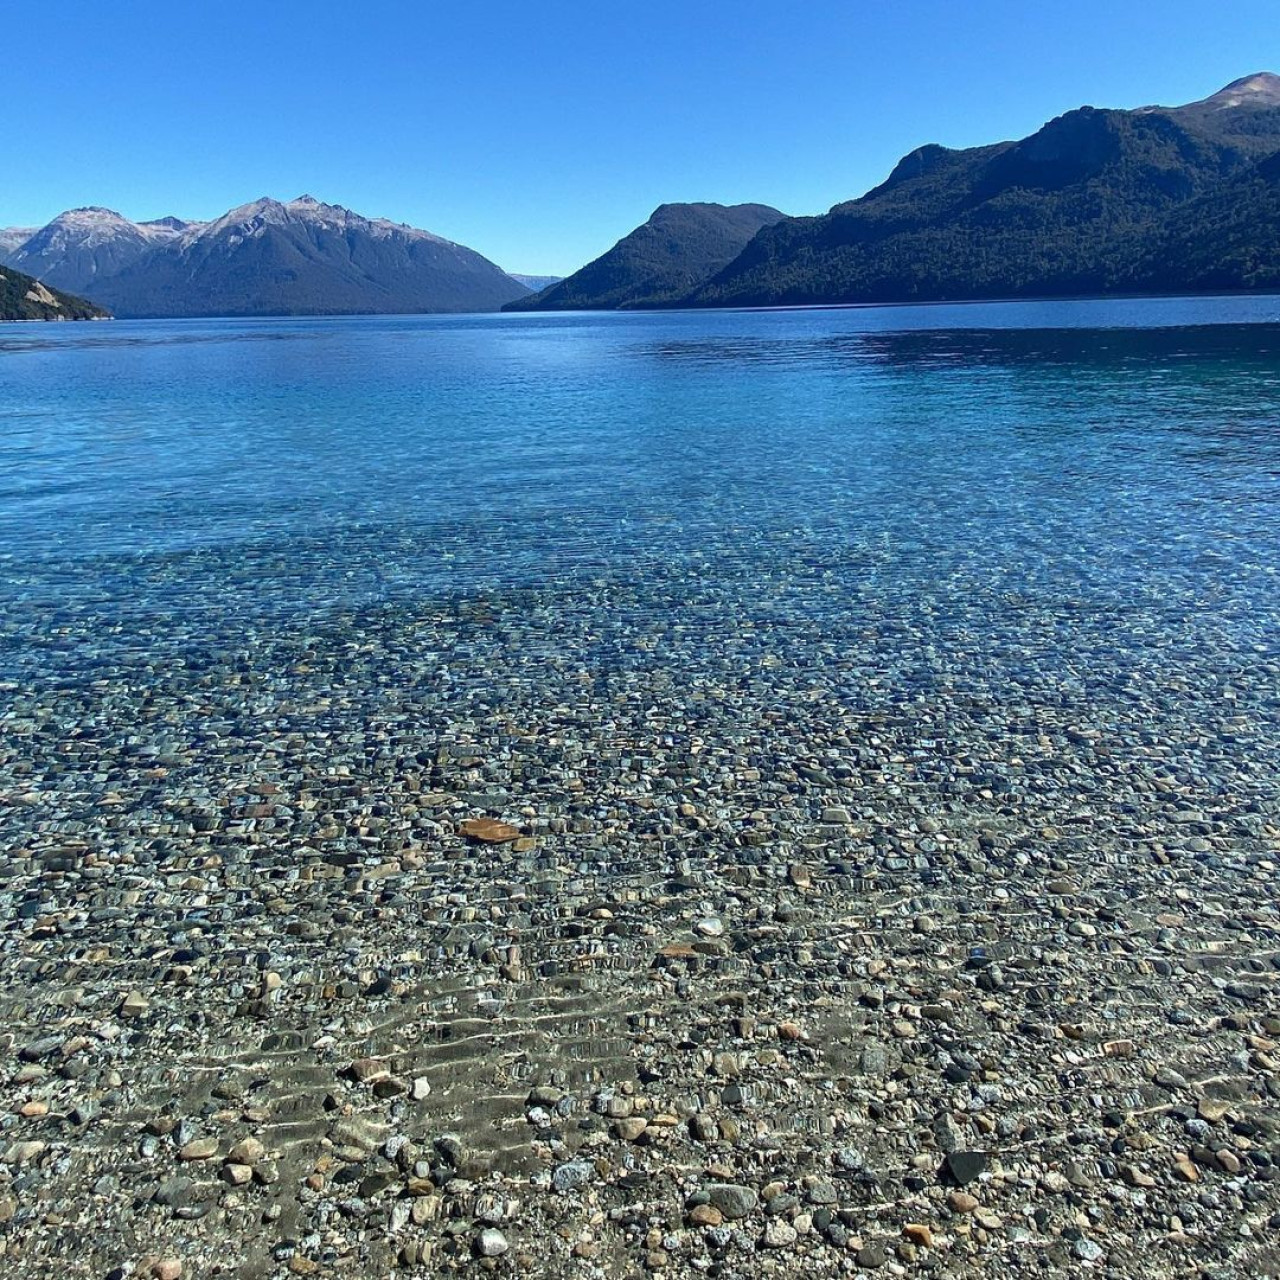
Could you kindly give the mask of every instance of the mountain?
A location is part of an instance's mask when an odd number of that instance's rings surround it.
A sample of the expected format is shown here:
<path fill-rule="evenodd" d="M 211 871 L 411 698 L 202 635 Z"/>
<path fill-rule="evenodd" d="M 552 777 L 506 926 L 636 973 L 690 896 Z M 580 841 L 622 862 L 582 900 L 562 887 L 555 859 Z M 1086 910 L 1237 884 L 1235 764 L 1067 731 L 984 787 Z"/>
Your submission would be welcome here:
<path fill-rule="evenodd" d="M 0 321 L 29 320 L 52 321 L 98 319 L 109 318 L 106 312 L 85 300 L 48 288 L 36 279 L 6 267 L 0 270 Z"/>
<path fill-rule="evenodd" d="M 187 226 L 176 219 L 165 219 L 154 223 L 134 224 L 114 211 L 99 207 L 85 207 L 64 212 L 44 227 L 36 231 L 5 256 L 5 264 L 38 278 L 55 287 L 82 293 L 93 292 L 100 281 L 110 277 L 152 251 L 157 245 L 171 241 Z"/>
<path fill-rule="evenodd" d="M 512 272 L 507 272 L 509 276 L 532 291 L 540 291 L 560 282 L 565 277 L 549 275 L 531 275 Z"/>
<path fill-rule="evenodd" d="M 5 257 L 17 249 L 35 234 L 40 229 L 33 227 L 13 227 L 11 228 L 0 228 L 0 263 L 3 263 Z"/>
<path fill-rule="evenodd" d="M 1190 127 L 1240 145 L 1249 150 L 1269 150 L 1280 128 L 1280 77 L 1266 71 L 1240 78 L 1207 98 L 1181 107 L 1169 108 L 1153 107 L 1144 109 L 1149 112 L 1162 112 Z"/>
<path fill-rule="evenodd" d="M 360 215 L 305 195 L 285 204 L 267 197 L 242 206 L 207 224 L 171 218 L 136 224 L 111 211 L 92 207 L 63 214 L 6 257 L 7 263 L 61 287 L 81 289 L 122 317 L 225 315 L 403 313 L 493 310 L 530 292 L 476 252 L 425 231 Z"/>
<path fill-rule="evenodd" d="M 904 157 L 881 186 L 819 217 L 787 220 L 762 230 L 733 262 L 683 300 L 685 305 L 779 305 L 1053 296 L 1132 290 L 1159 275 L 1142 269 L 1164 237 L 1174 237 L 1190 253 L 1188 238 L 1209 234 L 1211 220 L 1200 223 L 1183 206 L 1196 205 L 1208 220 L 1219 199 L 1230 205 L 1234 182 L 1280 146 L 1280 77 L 1264 73 L 1244 78 L 1200 103 L 1129 111 L 1080 108 L 1052 121 L 1026 139 L 964 150 L 928 145 Z M 1274 257 L 1280 243 L 1264 225 L 1255 231 Z M 1213 243 L 1203 244 L 1206 261 L 1214 255 Z"/>
<path fill-rule="evenodd" d="M 785 218 L 777 209 L 755 204 L 725 206 L 709 202 L 661 205 L 644 224 L 630 233 L 603 255 L 556 285 L 507 305 L 506 310 L 555 310 L 610 309 L 669 304 L 678 300 L 729 263 L 762 227 L 767 227 Z"/>

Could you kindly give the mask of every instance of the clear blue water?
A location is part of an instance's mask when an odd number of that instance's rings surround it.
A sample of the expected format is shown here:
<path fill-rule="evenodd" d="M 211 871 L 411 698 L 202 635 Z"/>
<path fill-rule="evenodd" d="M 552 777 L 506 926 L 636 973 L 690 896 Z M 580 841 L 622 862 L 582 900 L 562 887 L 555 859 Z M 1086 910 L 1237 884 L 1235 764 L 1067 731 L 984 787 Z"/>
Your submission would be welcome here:
<path fill-rule="evenodd" d="M 352 608 L 536 591 L 572 611 L 668 610 L 684 599 L 690 624 L 856 627 L 860 610 L 962 629 L 979 653 L 1029 609 L 1022 653 L 1032 637 L 1139 662 L 1149 653 L 1228 645 L 1234 653 L 1274 652 L 1280 604 L 1280 299 L 1214 299 L 995 305 L 831 311 L 158 322 L 0 327 L 0 671 L 27 677 L 113 645 L 158 646 L 236 627 L 279 626 Z"/>

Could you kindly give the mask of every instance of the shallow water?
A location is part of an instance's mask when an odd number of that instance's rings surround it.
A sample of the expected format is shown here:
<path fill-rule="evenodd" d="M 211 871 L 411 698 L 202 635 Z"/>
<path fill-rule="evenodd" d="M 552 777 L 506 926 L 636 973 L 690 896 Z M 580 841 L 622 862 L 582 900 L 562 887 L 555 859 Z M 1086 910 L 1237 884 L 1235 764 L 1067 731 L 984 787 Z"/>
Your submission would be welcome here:
<path fill-rule="evenodd" d="M 856 625 L 859 611 L 963 626 L 993 647 L 1031 611 L 1021 639 L 1063 654 L 1076 632 L 1093 659 L 1127 663 L 1156 650 L 1274 651 L 1280 594 L 1280 299 L 1213 299 L 982 305 L 830 311 L 141 322 L 86 326 L 5 326 L 0 340 L 0 671 L 27 677 L 120 647 L 158 648 L 239 627 L 309 625 L 340 609 L 538 590 L 571 611 L 668 612 L 684 586 L 690 627 Z"/>

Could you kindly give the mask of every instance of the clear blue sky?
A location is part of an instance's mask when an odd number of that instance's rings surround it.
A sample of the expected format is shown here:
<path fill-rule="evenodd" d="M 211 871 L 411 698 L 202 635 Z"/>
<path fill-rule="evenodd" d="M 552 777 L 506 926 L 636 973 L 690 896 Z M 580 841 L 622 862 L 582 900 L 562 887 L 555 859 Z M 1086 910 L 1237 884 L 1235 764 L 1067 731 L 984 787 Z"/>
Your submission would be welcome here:
<path fill-rule="evenodd" d="M 1193 100 L 1248 72 L 1280 69 L 1280 13 L 1274 0 L 1044 0 L 570 0 L 309 0 L 177 0 L 0 0 L 6 67 L 0 225 L 41 224 L 66 207 L 101 203 L 139 220 L 169 213 L 204 219 L 264 193 L 287 198 L 306 192 L 366 213 L 414 223 L 472 246 L 510 270 L 565 274 L 601 252 L 666 200 L 761 201 L 793 213 L 816 213 L 879 182 L 901 154 L 929 140 L 956 146 L 1024 135 L 1054 115 L 1083 104 L 1126 106 Z"/>

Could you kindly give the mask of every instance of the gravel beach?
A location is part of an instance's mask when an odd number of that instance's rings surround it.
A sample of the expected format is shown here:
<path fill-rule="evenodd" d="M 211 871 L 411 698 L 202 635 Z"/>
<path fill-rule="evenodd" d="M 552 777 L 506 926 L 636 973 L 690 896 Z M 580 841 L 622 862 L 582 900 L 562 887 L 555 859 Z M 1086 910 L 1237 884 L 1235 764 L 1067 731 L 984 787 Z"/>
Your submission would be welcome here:
<path fill-rule="evenodd" d="M 1232 609 L 1156 593 L 1107 610 L 1048 584 L 1043 596 L 945 582 L 902 599 L 802 554 L 700 581 L 685 565 L 647 575 L 350 610 L 263 627 L 143 613 L 112 630 L 93 626 L 93 608 L 6 624 L 1 747 L 0 1272 L 17 1277 L 526 1275 L 1247 1277 L 1280 1274 L 1280 919 L 1276 905 L 1280 657 Z"/>

